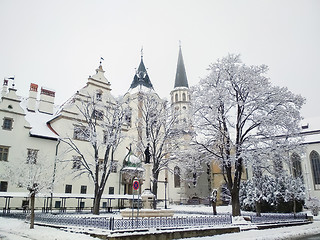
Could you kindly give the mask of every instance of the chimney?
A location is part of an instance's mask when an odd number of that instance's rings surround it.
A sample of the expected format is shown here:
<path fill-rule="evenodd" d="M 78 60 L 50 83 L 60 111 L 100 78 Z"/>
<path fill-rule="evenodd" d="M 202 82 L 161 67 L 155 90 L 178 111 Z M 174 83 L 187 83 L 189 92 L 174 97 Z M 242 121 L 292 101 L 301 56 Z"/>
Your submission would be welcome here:
<path fill-rule="evenodd" d="M 3 86 L 1 93 L 1 97 L 5 96 L 7 94 L 8 88 L 8 79 L 4 79 Z"/>
<path fill-rule="evenodd" d="M 39 111 L 44 113 L 53 114 L 53 108 L 54 104 L 55 92 L 54 90 L 50 90 L 46 88 L 42 87 L 41 86 L 40 98 L 39 109 L 38 109 Z"/>
<path fill-rule="evenodd" d="M 38 85 L 33 83 L 30 84 L 29 96 L 27 106 L 28 111 L 32 111 L 35 112 L 36 108 L 37 93 L 38 89 Z"/>

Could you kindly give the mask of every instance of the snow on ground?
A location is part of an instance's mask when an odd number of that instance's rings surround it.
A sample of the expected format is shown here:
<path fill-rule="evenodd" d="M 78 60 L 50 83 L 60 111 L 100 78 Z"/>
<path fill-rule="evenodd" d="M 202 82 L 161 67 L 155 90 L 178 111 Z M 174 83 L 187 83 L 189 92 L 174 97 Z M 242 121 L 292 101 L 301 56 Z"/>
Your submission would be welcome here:
<path fill-rule="evenodd" d="M 290 240 L 297 239 L 302 239 L 305 237 L 320 234 L 320 220 L 318 217 L 313 223 L 309 224 L 292 227 L 285 227 L 272 229 L 260 230 L 256 230 L 244 231 L 239 233 L 225 234 L 223 236 L 223 240 L 277 240 L 292 239 Z M 188 240 L 217 240 L 222 238 L 221 234 L 215 236 L 195 238 L 188 238 Z"/>
<path fill-rule="evenodd" d="M 84 234 L 68 232 L 64 230 L 54 228 L 35 225 L 35 229 L 29 229 L 29 224 L 23 220 L 13 219 L 0 217 L 0 240 L 25 240 L 29 239 L 36 240 L 67 240 L 71 239 L 84 240 L 90 240 L 97 239 Z M 314 223 L 299 226 L 279 228 L 263 230 L 253 230 L 230 234 L 223 234 L 223 240 L 229 240 L 233 239 L 242 240 L 265 240 L 296 239 L 300 239 L 306 236 L 320 234 L 320 216 L 314 218 Z M 180 212 L 179 216 L 186 214 L 186 212 L 193 212 L 198 215 L 201 212 L 212 213 L 212 207 L 196 206 L 171 206 L 169 207 Z M 210 240 L 221 239 L 221 235 L 197 238 L 188 238 L 188 240 Z M 231 209 L 229 205 L 226 207 L 217 207 L 218 213 L 230 213 Z M 108 215 L 111 217 L 119 217 L 119 214 L 110 214 Z M 101 214 L 106 218 L 107 214 Z M 96 230 L 98 233 L 101 230 Z M 312 215 L 309 212 L 308 215 Z M 85 216 L 91 216 L 86 214 Z"/>
<path fill-rule="evenodd" d="M 67 232 L 59 229 L 48 227 L 44 227 L 35 225 L 35 229 L 30 229 L 29 223 L 28 223 L 23 220 L 13 219 L 0 217 L 0 240 L 25 240 L 29 239 L 36 240 L 75 240 L 73 239 L 82 240 L 90 240 L 97 239 L 84 234 Z"/>

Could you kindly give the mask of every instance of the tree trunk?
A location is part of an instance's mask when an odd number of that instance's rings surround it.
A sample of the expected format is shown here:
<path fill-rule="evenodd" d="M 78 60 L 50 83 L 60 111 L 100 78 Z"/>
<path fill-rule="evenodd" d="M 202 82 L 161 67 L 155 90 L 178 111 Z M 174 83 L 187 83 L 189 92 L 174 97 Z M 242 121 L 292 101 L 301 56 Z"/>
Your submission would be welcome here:
<path fill-rule="evenodd" d="M 157 197 L 158 183 L 158 179 L 154 178 L 153 181 L 152 191 L 154 195 L 154 197 L 153 208 L 156 209 L 157 207 Z M 158 178 L 158 175 L 157 176 Z"/>
<path fill-rule="evenodd" d="M 30 229 L 34 229 L 34 225 L 35 211 L 35 194 L 36 193 L 32 192 L 30 197 L 31 199 L 31 209 L 30 224 Z"/>
<path fill-rule="evenodd" d="M 296 205 L 296 201 L 297 200 L 293 199 L 293 211 L 295 215 L 296 213 L 296 207 L 297 203 Z"/>
<path fill-rule="evenodd" d="M 232 210 L 232 216 L 241 216 L 240 206 L 239 193 L 239 189 L 233 189 L 231 192 Z"/>
<path fill-rule="evenodd" d="M 261 202 L 260 201 L 256 201 L 255 203 L 256 209 L 256 215 L 257 217 L 261 217 Z"/>
<path fill-rule="evenodd" d="M 92 214 L 93 213 L 95 215 L 99 215 L 100 213 L 100 204 L 102 193 L 103 192 L 98 191 L 97 192 L 94 197 L 93 208 Z"/>

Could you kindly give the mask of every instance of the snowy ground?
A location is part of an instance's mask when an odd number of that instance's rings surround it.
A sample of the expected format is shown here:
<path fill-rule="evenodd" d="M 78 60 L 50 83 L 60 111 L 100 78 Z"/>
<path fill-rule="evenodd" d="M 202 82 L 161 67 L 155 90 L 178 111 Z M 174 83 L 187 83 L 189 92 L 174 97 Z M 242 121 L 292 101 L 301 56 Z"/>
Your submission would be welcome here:
<path fill-rule="evenodd" d="M 24 240 L 28 239 L 37 240 L 43 239 L 50 240 L 64 240 L 73 239 L 82 240 L 97 239 L 80 233 L 74 233 L 63 230 L 47 227 L 35 226 L 35 229 L 29 229 L 29 224 L 22 220 L 3 218 L 0 217 L 0 240 Z M 224 234 L 222 239 L 227 240 L 235 239 L 240 240 L 251 240 L 257 239 L 261 240 L 284 239 L 300 239 L 306 236 L 320 234 L 320 217 L 314 217 L 314 223 L 300 226 L 280 228 L 264 230 L 253 230 L 230 234 Z M 178 211 L 193 212 L 210 212 L 213 210 L 209 207 L 199 206 L 169 206 Z M 216 236 L 197 238 L 188 238 L 188 240 L 208 240 L 221 239 L 221 235 Z M 230 207 L 219 207 L 217 212 L 230 212 Z M 178 215 L 183 215 L 186 213 L 182 213 Z M 116 215 L 112 214 L 113 218 Z M 106 214 L 102 215 L 106 217 Z"/>

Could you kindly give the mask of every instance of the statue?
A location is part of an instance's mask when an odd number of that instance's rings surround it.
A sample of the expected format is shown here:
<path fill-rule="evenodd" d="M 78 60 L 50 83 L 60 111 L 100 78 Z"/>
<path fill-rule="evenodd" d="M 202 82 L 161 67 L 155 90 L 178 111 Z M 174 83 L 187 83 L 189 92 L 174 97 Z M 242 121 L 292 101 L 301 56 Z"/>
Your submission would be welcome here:
<path fill-rule="evenodd" d="M 147 146 L 147 147 L 144 153 L 145 153 L 145 163 L 148 164 L 150 163 L 150 159 L 151 155 L 149 149 L 149 145 L 150 147 L 149 142 Z"/>
<path fill-rule="evenodd" d="M 217 197 L 217 189 L 213 189 L 213 190 L 210 197 L 211 199 L 213 210 L 213 215 L 217 215 L 216 207 Z"/>

